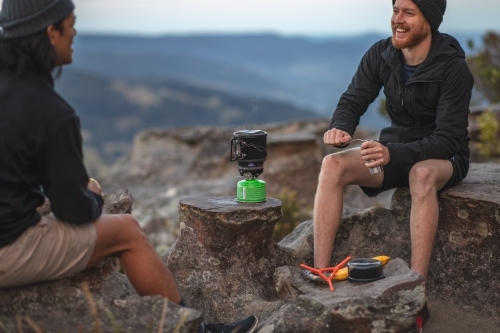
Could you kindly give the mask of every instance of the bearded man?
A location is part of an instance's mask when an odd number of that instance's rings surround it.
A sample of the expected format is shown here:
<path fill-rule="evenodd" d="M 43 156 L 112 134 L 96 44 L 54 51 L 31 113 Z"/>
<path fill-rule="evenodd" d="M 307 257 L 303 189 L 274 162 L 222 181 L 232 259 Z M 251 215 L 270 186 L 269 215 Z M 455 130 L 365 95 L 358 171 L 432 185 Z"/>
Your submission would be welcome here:
<path fill-rule="evenodd" d="M 465 54 L 457 40 L 448 35 L 438 32 L 446 7 L 446 0 L 393 0 L 392 37 L 375 43 L 364 56 L 346 92 L 342 95 L 332 118 L 330 128 L 324 135 L 324 143 L 338 147 L 344 147 L 350 142 L 361 117 L 383 88 L 386 99 L 386 109 L 391 120 L 391 126 L 382 130 L 379 141 L 364 142 L 360 148 L 351 149 L 326 156 L 323 161 L 314 206 L 314 265 L 319 268 L 330 267 L 335 237 L 341 222 L 344 186 L 358 184 L 367 195 L 373 197 L 384 191 L 398 187 L 409 186 L 412 200 L 410 219 L 411 245 L 411 269 L 427 278 L 433 243 L 438 223 L 438 192 L 462 182 L 468 172 L 470 151 L 469 152 L 468 118 L 473 79 L 465 60 Z M 369 168 L 383 167 L 383 172 L 371 174 Z M 425 305 L 421 324 L 429 316 Z"/>

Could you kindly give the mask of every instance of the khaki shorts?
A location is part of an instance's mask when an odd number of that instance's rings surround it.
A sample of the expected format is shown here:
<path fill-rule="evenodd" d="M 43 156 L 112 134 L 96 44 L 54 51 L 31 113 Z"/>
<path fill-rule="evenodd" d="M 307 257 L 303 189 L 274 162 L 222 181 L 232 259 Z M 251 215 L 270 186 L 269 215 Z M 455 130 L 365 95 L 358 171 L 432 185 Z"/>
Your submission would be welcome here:
<path fill-rule="evenodd" d="M 0 288 L 20 286 L 36 282 L 56 279 L 75 274 L 85 269 L 93 252 L 96 241 L 96 229 L 94 223 L 90 223 L 80 226 L 64 223 L 60 221 L 52 215 L 42 217 L 39 223 L 29 228 L 13 243 L 5 247 L 0 248 Z"/>

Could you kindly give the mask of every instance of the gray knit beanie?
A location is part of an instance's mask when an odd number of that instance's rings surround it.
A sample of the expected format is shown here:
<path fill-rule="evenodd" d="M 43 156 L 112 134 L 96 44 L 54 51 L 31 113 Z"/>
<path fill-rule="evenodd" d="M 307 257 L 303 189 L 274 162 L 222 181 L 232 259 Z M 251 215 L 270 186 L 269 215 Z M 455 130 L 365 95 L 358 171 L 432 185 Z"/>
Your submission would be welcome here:
<path fill-rule="evenodd" d="M 443 20 L 443 18 L 446 8 L 447 3 L 446 0 L 412 0 L 418 7 L 430 25 L 431 27 L 432 33 L 435 33 L 438 29 Z M 393 6 L 396 0 L 392 0 Z"/>
<path fill-rule="evenodd" d="M 75 7 L 72 0 L 4 0 L 2 6 L 0 14 L 0 28 L 1 26 L 0 36 L 4 38 L 13 38 L 29 36 L 38 32 L 44 29 L 50 25 L 59 22 L 72 13 Z"/>

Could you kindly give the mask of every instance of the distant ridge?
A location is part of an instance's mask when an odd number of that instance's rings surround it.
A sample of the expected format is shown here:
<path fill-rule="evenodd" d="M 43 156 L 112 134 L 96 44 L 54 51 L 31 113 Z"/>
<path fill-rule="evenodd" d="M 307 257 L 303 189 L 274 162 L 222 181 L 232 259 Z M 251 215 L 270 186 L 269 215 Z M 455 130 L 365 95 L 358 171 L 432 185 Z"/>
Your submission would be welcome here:
<path fill-rule="evenodd" d="M 153 127 L 181 127 L 201 125 L 242 127 L 246 125 L 279 122 L 300 119 L 311 119 L 320 117 L 317 113 L 310 109 L 296 106 L 290 103 L 270 99 L 247 96 L 240 96 L 213 88 L 209 88 L 174 80 L 155 80 L 148 83 L 106 78 L 66 68 L 61 78 L 56 81 L 56 88 L 61 94 L 75 109 L 80 116 L 87 144 L 96 149 L 101 157 L 110 162 L 128 150 L 135 135 L 140 131 Z"/>
<path fill-rule="evenodd" d="M 330 118 L 341 94 L 347 87 L 363 55 L 373 43 L 388 36 L 380 34 L 370 34 L 351 36 L 294 37 L 271 34 L 183 35 L 146 37 L 79 34 L 75 41 L 74 65 L 65 70 L 58 88 L 82 115 L 82 119 L 89 143 L 108 142 L 106 149 L 101 145 L 100 151 L 109 156 L 117 156 L 130 142 L 133 134 L 150 126 L 187 126 L 203 123 L 212 125 L 239 124 L 250 122 L 269 122 L 320 116 Z M 361 119 L 360 126 L 379 129 L 387 125 L 388 121 L 375 112 L 379 104 L 377 100 Z M 467 52 L 466 40 L 479 38 L 479 34 L 455 35 Z M 256 104 L 261 113 L 257 118 L 252 113 Z"/>

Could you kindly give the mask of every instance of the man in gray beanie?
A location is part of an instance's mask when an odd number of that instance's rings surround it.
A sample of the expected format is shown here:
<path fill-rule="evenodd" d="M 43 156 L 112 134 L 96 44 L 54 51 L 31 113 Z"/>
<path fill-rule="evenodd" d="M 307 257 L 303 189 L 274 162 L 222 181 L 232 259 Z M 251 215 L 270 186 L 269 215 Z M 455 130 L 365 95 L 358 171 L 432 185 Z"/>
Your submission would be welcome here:
<path fill-rule="evenodd" d="M 54 90 L 52 75 L 53 69 L 72 62 L 72 42 L 76 34 L 74 8 L 72 0 L 4 0 L 0 14 L 0 112 L 2 120 L 0 124 L 0 288 L 20 286 L 36 282 L 57 279 L 79 272 L 110 256 L 118 257 L 128 278 L 139 295 L 161 295 L 181 305 L 185 305 L 172 274 L 148 241 L 136 219 L 130 214 L 110 215 L 102 214 L 102 190 L 97 181 L 89 177 L 83 163 L 82 144 L 79 118 L 71 106 Z M 226 332 L 249 333 L 254 331 L 258 321 L 253 315 L 233 325 L 212 324 L 200 325 L 199 332 Z M 52 214 L 41 216 L 36 209 L 44 203 L 46 197 L 50 200 Z"/>
<path fill-rule="evenodd" d="M 469 152 L 468 118 L 473 79 L 465 60 L 465 53 L 456 39 L 438 31 L 446 9 L 446 0 L 393 0 L 393 13 L 391 21 L 392 37 L 377 42 L 365 54 L 347 90 L 341 97 L 331 121 L 330 128 L 324 135 L 324 143 L 339 148 L 347 146 L 350 142 L 361 117 L 376 98 L 382 88 L 386 98 L 386 110 L 391 120 L 391 126 L 381 130 L 379 141 L 366 141 L 358 148 L 346 150 L 326 156 L 323 161 L 314 206 L 314 267 L 321 268 L 330 266 L 336 234 L 340 226 L 343 207 L 343 191 L 346 185 L 359 185 L 366 195 L 373 197 L 384 191 L 394 188 L 409 186 L 412 199 L 410 219 L 411 243 L 411 268 L 427 279 L 433 243 L 438 223 L 438 192 L 460 183 L 468 173 L 470 150 Z M 417 325 L 421 330 L 429 315 L 426 303 L 417 319 Z M 319 280 L 312 273 L 304 272 L 311 280 Z M 347 254 L 334 255 L 335 262 Z"/>

